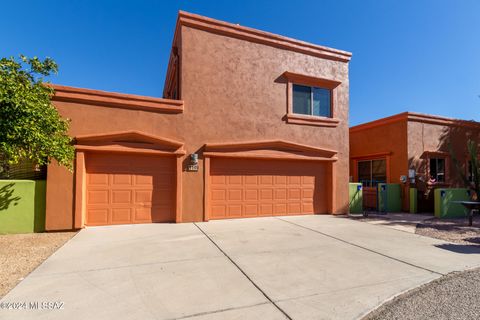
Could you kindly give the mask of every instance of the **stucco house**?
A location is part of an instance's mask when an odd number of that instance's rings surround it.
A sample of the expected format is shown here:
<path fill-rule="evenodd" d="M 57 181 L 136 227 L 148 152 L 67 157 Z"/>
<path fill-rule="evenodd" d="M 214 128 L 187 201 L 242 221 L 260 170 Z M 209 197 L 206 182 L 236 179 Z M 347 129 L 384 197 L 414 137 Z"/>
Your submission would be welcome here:
<path fill-rule="evenodd" d="M 47 173 L 46 230 L 78 229 L 87 226 L 133 223 L 206 221 L 213 219 L 299 214 L 348 213 L 349 147 L 348 121 L 349 103 L 349 69 L 350 53 L 180 11 L 178 16 L 164 88 L 164 98 L 148 97 L 55 85 L 54 103 L 63 117 L 71 119 L 70 135 L 75 139 L 76 157 L 74 173 L 54 164 L 49 165 Z"/>
<path fill-rule="evenodd" d="M 419 212 L 433 212 L 434 201 L 432 190 L 436 188 L 465 187 L 458 173 L 451 155 L 452 152 L 467 177 L 472 177 L 471 166 L 468 159 L 467 142 L 470 139 L 480 142 L 480 122 L 461 120 L 431 115 L 407 112 L 351 127 L 350 132 L 350 170 L 351 180 L 355 182 L 362 182 L 364 187 L 364 197 L 372 191 L 378 182 L 397 183 L 402 185 L 402 210 L 409 211 L 409 189 L 412 185 L 417 188 L 418 208 Z"/>

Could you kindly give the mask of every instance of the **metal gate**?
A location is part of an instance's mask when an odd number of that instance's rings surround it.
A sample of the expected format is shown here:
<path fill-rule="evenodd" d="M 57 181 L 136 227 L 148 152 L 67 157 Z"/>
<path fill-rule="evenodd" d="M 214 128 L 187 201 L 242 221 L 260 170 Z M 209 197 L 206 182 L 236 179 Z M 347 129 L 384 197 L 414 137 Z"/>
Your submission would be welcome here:
<path fill-rule="evenodd" d="M 371 211 L 377 211 L 377 205 L 378 201 L 377 200 L 378 193 L 377 192 L 377 187 L 365 187 L 364 185 L 363 190 L 363 206 L 364 210 Z"/>

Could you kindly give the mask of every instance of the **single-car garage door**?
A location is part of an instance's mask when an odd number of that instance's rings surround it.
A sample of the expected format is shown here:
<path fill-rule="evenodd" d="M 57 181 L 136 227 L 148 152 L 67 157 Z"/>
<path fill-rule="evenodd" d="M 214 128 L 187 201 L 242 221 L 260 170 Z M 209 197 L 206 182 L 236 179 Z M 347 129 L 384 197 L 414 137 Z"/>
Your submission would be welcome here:
<path fill-rule="evenodd" d="M 88 153 L 86 157 L 86 225 L 102 225 L 159 222 L 168 222 L 175 221 L 175 158 L 145 155 L 112 153 Z"/>
<path fill-rule="evenodd" d="M 212 158 L 210 166 L 209 196 L 209 219 L 215 219 L 283 215 L 294 215 L 303 214 L 326 213 L 328 209 L 328 189 L 326 181 L 326 165 L 322 163 L 306 161 L 261 160 Z"/>

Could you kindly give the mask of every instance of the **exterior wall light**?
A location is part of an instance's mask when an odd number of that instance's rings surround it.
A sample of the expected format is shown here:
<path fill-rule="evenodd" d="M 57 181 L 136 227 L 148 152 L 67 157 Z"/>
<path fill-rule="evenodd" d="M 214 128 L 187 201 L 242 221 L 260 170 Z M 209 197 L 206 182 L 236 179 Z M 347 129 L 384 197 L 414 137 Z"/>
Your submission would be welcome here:
<path fill-rule="evenodd" d="M 198 154 L 194 153 L 192 154 L 190 154 L 190 161 L 188 165 L 187 166 L 187 171 L 193 172 L 197 172 L 198 170 Z"/>

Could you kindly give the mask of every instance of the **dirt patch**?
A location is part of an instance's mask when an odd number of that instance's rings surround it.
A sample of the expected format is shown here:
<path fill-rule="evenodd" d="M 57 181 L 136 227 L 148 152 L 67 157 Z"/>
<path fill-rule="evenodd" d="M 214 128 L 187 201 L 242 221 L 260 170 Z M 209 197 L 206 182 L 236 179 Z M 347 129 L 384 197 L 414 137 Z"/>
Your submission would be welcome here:
<path fill-rule="evenodd" d="M 77 232 L 59 232 L 57 233 L 44 233 L 22 234 L 0 235 L 0 298 L 13 288 L 25 277 L 54 252 L 66 242 L 74 236 Z"/>
<path fill-rule="evenodd" d="M 422 235 L 447 241 L 457 243 L 471 245 L 480 245 L 480 219 L 477 215 L 474 219 L 473 226 L 468 226 L 468 220 L 463 218 L 457 219 L 442 219 L 434 218 L 426 220 L 421 223 L 417 224 L 416 230 L 416 234 Z"/>

